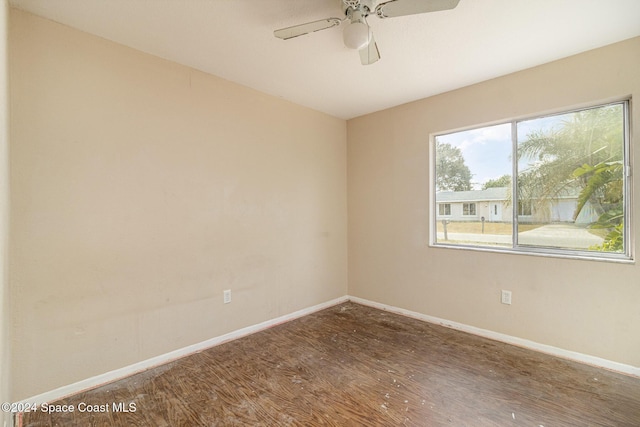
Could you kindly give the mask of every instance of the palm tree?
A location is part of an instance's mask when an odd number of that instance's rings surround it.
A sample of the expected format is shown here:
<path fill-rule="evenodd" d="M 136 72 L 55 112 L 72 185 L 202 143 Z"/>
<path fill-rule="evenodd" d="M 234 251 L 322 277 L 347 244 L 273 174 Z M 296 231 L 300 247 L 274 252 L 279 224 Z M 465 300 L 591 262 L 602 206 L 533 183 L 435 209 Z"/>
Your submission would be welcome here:
<path fill-rule="evenodd" d="M 586 164 L 574 171 L 574 177 L 586 179 L 586 184 L 580 194 L 574 218 L 577 217 L 588 201 L 596 198 L 608 202 L 609 208 L 599 216 L 598 220 L 590 225 L 591 228 L 607 229 L 608 233 L 605 237 L 603 244 L 592 247 L 591 249 L 610 252 L 624 252 L 624 210 L 623 206 L 624 166 L 621 161 L 600 163 L 594 166 Z"/>
<path fill-rule="evenodd" d="M 622 161 L 624 137 L 623 110 L 622 103 L 579 111 L 554 118 L 536 119 L 518 124 L 518 130 L 533 127 L 522 141 L 518 140 L 517 153 L 519 173 L 517 177 L 518 201 L 533 203 L 538 220 L 547 221 L 549 216 L 548 208 L 549 202 L 570 194 L 581 193 L 579 207 L 576 211 L 574 219 L 588 202 L 600 217 L 615 208 L 617 203 L 622 201 L 622 187 L 612 184 L 617 179 L 622 180 L 622 170 L 613 166 Z M 604 187 L 597 186 L 595 181 L 606 177 L 612 181 Z M 589 165 L 593 165 L 593 170 L 584 167 Z M 575 173 L 580 169 L 584 173 Z M 584 190 L 589 187 L 594 191 Z"/>

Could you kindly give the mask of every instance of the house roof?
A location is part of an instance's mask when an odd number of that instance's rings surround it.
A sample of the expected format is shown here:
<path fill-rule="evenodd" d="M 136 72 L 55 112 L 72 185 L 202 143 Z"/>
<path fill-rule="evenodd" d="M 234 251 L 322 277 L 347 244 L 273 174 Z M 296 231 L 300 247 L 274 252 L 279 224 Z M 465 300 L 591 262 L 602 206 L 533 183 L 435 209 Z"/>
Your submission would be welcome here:
<path fill-rule="evenodd" d="M 436 202 L 467 202 L 490 201 L 503 201 L 509 199 L 509 187 L 498 187 L 496 188 L 489 188 L 485 190 L 457 191 L 445 191 L 436 193 Z"/>
<path fill-rule="evenodd" d="M 498 187 L 484 190 L 456 191 L 445 191 L 436 193 L 436 202 L 440 203 L 453 202 L 470 202 L 493 201 L 505 201 L 510 200 L 510 188 L 506 187 Z M 577 199 L 580 194 L 580 189 L 575 186 L 566 186 L 556 193 L 552 198 L 557 200 L 564 199 Z"/>

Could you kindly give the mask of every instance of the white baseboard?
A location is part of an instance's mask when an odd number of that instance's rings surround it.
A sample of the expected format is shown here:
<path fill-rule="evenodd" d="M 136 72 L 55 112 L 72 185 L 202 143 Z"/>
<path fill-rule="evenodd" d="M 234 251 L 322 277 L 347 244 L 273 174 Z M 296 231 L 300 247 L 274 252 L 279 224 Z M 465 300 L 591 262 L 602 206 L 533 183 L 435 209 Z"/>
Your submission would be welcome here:
<path fill-rule="evenodd" d="M 349 301 L 454 329 L 547 354 L 614 371 L 640 378 L 640 368 L 535 342 L 455 322 L 372 301 L 357 297 L 345 296 L 232 332 L 124 367 L 71 384 L 22 400 L 21 403 L 40 404 L 53 401 L 115 381 L 145 370 L 164 364 L 193 353 L 258 332 L 279 324 L 293 320 L 338 304 Z"/>
<path fill-rule="evenodd" d="M 339 298 L 294 312 L 286 315 L 228 333 L 217 337 L 138 362 L 131 365 L 108 372 L 74 383 L 22 400 L 20 403 L 40 404 L 50 402 L 112 382 L 143 371 L 175 360 L 182 357 L 252 334 L 279 324 L 293 320 L 338 304 L 348 301 L 348 297 L 344 296 Z"/>
<path fill-rule="evenodd" d="M 637 367 L 616 362 L 601 358 L 559 348 L 512 336 L 463 324 L 384 304 L 356 297 L 350 296 L 347 298 L 352 302 L 364 305 L 398 314 L 472 334 L 539 352 L 609 370 L 636 377 L 640 377 L 640 367 Z"/>

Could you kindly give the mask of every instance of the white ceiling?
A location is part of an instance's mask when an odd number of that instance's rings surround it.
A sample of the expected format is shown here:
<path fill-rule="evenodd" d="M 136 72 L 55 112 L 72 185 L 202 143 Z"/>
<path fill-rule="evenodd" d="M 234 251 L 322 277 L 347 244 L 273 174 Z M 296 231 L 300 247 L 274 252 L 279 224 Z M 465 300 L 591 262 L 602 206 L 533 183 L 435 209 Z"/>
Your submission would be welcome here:
<path fill-rule="evenodd" d="M 383 58 L 375 64 L 362 66 L 357 52 L 343 46 L 341 28 L 334 28 L 284 41 L 273 37 L 273 30 L 328 17 L 341 17 L 340 0 L 9 0 L 13 6 L 145 52 L 180 63 L 340 118 L 347 119 L 472 84 L 640 35 L 640 0 L 462 0 L 454 10 L 386 19 L 368 18 Z"/>

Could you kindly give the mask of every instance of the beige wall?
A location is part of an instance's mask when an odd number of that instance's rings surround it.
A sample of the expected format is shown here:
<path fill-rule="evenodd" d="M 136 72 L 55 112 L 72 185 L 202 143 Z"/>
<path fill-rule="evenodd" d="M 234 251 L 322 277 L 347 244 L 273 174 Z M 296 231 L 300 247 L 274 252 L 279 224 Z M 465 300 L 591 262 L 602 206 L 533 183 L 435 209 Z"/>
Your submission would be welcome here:
<path fill-rule="evenodd" d="M 640 367 L 640 267 L 633 265 L 458 250 L 429 247 L 429 134 L 632 95 L 640 98 L 640 37 L 528 70 L 348 121 L 349 294 L 441 318 L 561 348 Z M 640 138 L 637 131 L 632 139 L 635 165 L 640 165 Z M 513 305 L 500 304 L 500 289 L 513 291 Z M 640 123 L 640 108 L 633 108 L 633 123 Z M 640 212 L 640 197 L 635 197 L 633 212 Z M 635 189 L 640 188 L 640 173 L 634 177 Z M 640 227 L 635 227 L 635 241 L 640 237 Z"/>
<path fill-rule="evenodd" d="M 9 124 L 8 80 L 7 47 L 8 5 L 6 0 L 0 0 L 0 402 L 10 401 L 10 384 L 9 365 L 10 361 L 9 336 L 10 331 L 8 263 L 8 240 L 9 222 L 8 218 L 9 208 L 9 163 L 8 158 L 9 136 L 8 130 Z M 0 423 L 8 422 L 9 414 L 1 412 L 0 417 Z"/>
<path fill-rule="evenodd" d="M 347 294 L 346 122 L 205 74 L 12 9 L 10 24 L 12 118 L 11 141 L 11 273 L 13 317 L 13 399 L 22 399 Z M 232 304 L 223 305 L 222 290 L 232 289 Z"/>
<path fill-rule="evenodd" d="M 11 11 L 11 213 L 12 400 L 22 399 L 347 294 L 635 366 L 640 366 L 640 269 L 632 265 L 429 248 L 428 134 L 640 93 L 640 38 L 501 78 L 345 122 L 18 11 Z M 499 304 L 500 288 L 513 290 L 513 306 Z M 222 305 L 222 289 L 233 289 L 233 303 Z M 639 109 L 633 108 L 633 122 L 640 123 Z M 347 253 L 347 193 L 349 235 Z"/>

